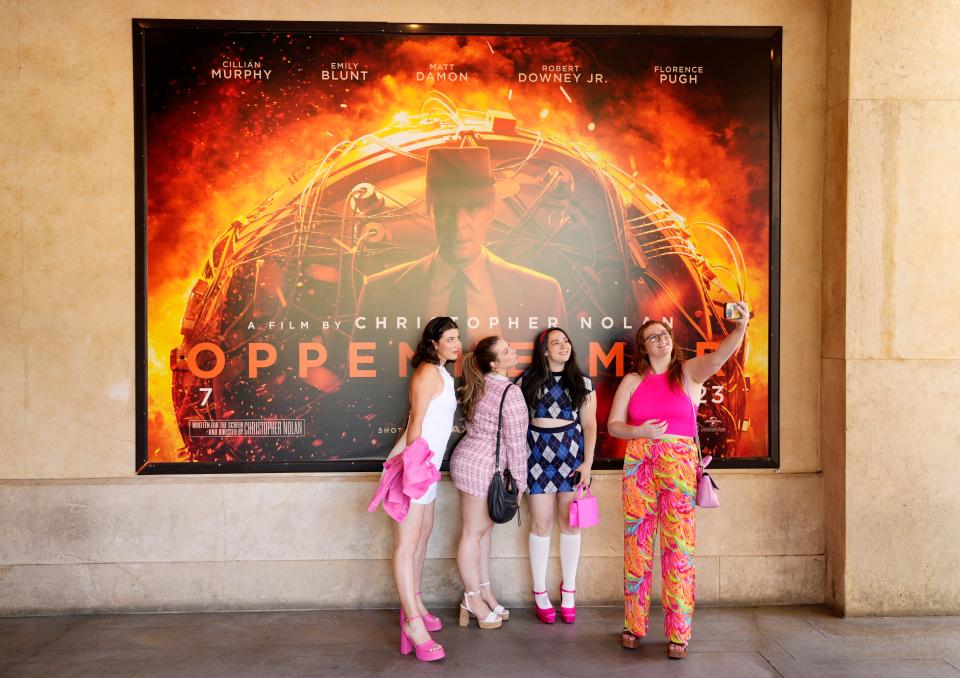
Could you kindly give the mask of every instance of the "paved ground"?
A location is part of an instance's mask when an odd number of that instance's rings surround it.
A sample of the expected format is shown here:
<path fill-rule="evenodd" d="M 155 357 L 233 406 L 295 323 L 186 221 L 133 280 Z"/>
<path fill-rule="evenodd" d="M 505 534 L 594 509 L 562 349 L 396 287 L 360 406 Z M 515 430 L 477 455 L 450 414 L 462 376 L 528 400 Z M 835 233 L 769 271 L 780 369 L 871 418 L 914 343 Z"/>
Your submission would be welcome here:
<path fill-rule="evenodd" d="M 398 654 L 396 612 L 382 610 L 89 616 L 0 619 L 0 677 L 41 676 L 45 678 L 81 676 L 201 676 L 205 678 L 256 676 L 490 676 L 651 677 L 848 676 L 888 677 L 945 676 L 960 678 L 960 621 L 959 617 L 839 619 L 820 607 L 698 608 L 688 659 L 680 661 L 667 660 L 660 612 L 656 609 L 650 636 L 640 650 L 628 651 L 618 645 L 622 611 L 615 608 L 580 608 L 576 625 L 541 626 L 530 610 L 514 610 L 514 617 L 497 631 L 457 628 L 453 610 L 443 611 L 445 629 L 434 636 L 447 648 L 447 659 L 428 665 Z"/>

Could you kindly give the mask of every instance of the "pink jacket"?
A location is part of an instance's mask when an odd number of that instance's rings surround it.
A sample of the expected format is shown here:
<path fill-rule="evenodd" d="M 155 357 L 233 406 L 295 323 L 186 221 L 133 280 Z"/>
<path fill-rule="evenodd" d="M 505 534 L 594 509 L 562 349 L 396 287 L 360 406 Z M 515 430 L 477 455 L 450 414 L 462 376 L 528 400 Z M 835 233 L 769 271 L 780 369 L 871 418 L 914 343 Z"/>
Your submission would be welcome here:
<path fill-rule="evenodd" d="M 420 436 L 400 454 L 385 460 L 384 470 L 377 488 L 367 510 L 373 513 L 382 502 L 385 513 L 398 522 L 403 522 L 408 512 L 411 499 L 418 499 L 424 495 L 432 484 L 439 481 L 440 473 L 431 460 L 432 453 L 425 439 Z"/>

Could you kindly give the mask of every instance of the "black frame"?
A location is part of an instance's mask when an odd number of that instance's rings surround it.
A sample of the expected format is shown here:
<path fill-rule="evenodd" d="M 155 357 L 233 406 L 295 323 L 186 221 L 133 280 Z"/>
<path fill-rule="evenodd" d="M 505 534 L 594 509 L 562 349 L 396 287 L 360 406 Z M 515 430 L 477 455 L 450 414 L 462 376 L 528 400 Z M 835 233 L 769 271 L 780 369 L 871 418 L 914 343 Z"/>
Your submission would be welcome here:
<path fill-rule="evenodd" d="M 145 144 L 146 116 L 143 37 L 150 28 L 165 29 L 220 30 L 259 32 L 269 31 L 366 34 L 489 35 L 584 37 L 601 35 L 616 36 L 652 35 L 674 37 L 768 38 L 771 42 L 770 197 L 770 262 L 769 275 L 770 305 L 769 322 L 768 413 L 769 457 L 717 460 L 710 465 L 714 469 L 780 468 L 779 390 L 780 346 L 781 142 L 782 98 L 782 26 L 680 26 L 435 24 L 368 22 L 276 22 L 136 19 L 132 21 L 135 151 L 136 346 L 136 473 L 140 475 L 169 474 L 341 472 L 381 471 L 382 462 L 375 460 L 344 460 L 320 462 L 221 463 L 148 463 L 147 458 L 147 352 L 146 149 Z M 600 470 L 620 470 L 623 465 L 623 459 L 595 459 L 594 468 Z"/>

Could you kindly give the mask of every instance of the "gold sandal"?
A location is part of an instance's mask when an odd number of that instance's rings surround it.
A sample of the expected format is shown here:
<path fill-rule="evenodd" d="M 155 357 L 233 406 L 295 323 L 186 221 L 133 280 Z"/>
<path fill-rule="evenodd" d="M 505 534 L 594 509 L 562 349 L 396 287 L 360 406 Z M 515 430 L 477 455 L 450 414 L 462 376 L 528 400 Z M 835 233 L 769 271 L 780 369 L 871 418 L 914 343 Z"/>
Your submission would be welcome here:
<path fill-rule="evenodd" d="M 668 656 L 672 659 L 684 659 L 687 655 L 687 643 L 673 643 L 671 642 L 668 647 Z"/>

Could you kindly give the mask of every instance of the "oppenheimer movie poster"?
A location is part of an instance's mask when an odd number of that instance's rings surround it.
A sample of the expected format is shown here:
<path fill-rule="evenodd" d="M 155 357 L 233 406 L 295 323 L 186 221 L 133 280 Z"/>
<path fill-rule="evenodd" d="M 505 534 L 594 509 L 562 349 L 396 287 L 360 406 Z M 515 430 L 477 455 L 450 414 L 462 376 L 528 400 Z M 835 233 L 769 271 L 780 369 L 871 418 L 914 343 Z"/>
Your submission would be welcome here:
<path fill-rule="evenodd" d="M 139 143 L 141 409 L 140 471 L 378 469 L 406 422 L 408 364 L 422 327 L 433 314 L 458 315 L 466 351 L 479 337 L 500 333 L 528 359 L 533 340 L 547 325 L 560 324 L 572 337 L 581 367 L 597 386 L 601 431 L 596 457 L 614 468 L 624 449 L 603 427 L 618 378 L 631 367 L 635 331 L 646 318 L 665 319 L 688 357 L 712 350 L 733 326 L 723 318 L 725 302 L 746 298 L 754 313 L 743 349 L 706 386 L 698 416 L 702 446 L 729 466 L 774 465 L 778 310 L 779 30 L 600 29 L 391 25 L 272 25 L 134 21 Z M 449 255 L 460 236 L 425 202 L 425 156 L 435 147 L 489 148 L 497 194 L 493 214 L 472 237 L 478 240 L 468 262 Z M 467 304 L 454 311 L 431 308 L 430 291 L 463 274 L 472 286 Z"/>

